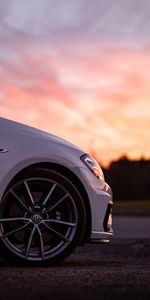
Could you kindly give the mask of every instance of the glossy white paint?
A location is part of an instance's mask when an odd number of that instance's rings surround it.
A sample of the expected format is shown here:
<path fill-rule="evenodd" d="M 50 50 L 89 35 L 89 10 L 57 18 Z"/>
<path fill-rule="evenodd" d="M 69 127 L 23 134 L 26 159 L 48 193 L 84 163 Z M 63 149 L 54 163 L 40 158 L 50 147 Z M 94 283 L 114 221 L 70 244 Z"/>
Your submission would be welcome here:
<path fill-rule="evenodd" d="M 104 231 L 103 223 L 109 201 L 112 201 L 112 194 L 111 189 L 106 182 L 98 179 L 85 165 L 80 158 L 85 153 L 80 149 L 74 145 L 60 138 L 23 124 L 2 118 L 0 118 L 0 191 L 0 199 L 1 199 L 9 183 L 17 173 L 26 167 L 36 163 L 47 163 L 49 162 L 58 164 L 67 168 L 77 176 L 85 188 L 89 199 L 92 219 L 91 240 L 110 239 L 112 234 Z"/>

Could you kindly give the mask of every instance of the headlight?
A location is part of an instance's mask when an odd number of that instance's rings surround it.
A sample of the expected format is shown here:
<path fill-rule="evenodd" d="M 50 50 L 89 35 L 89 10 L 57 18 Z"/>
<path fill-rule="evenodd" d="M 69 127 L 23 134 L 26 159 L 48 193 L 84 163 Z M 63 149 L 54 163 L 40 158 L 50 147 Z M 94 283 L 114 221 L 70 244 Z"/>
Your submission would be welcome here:
<path fill-rule="evenodd" d="M 81 156 L 81 159 L 83 162 L 91 171 L 96 177 L 102 180 L 104 180 L 104 177 L 103 172 L 100 166 L 96 160 L 89 155 L 85 154 L 86 155 Z"/>

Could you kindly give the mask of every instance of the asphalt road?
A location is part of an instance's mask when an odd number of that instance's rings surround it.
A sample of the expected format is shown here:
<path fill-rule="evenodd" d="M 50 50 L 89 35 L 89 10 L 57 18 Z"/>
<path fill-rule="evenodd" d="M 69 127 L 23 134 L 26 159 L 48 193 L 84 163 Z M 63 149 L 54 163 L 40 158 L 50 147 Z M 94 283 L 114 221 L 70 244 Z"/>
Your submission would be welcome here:
<path fill-rule="evenodd" d="M 127 217 L 119 216 L 114 216 L 113 219 L 113 227 L 115 235 L 113 236 L 116 238 L 146 238 L 150 239 L 150 215 L 149 217 L 137 216 L 125 216 Z"/>
<path fill-rule="evenodd" d="M 88 244 L 82 247 L 76 249 L 72 255 L 62 263 L 54 267 L 42 268 L 27 268 L 9 267 L 4 262 L 0 261 L 0 300 L 20 299 L 21 300 L 40 299 L 44 300 L 49 299 L 71 300 L 84 299 L 90 300 L 95 299 L 104 300 L 102 299 L 128 300 L 132 299 L 141 300 L 150 300 L 150 239 L 141 237 L 123 238 L 118 236 L 112 240 L 112 242 L 108 244 Z M 119 221 L 117 218 L 115 222 Z M 114 224 L 116 227 L 117 223 Z"/>

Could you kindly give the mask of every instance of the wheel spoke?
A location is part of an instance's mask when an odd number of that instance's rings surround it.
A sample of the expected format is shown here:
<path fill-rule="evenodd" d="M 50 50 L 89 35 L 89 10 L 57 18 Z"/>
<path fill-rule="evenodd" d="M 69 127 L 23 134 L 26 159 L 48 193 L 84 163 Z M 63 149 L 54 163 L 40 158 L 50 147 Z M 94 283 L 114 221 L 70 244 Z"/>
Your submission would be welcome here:
<path fill-rule="evenodd" d="M 29 186 L 27 182 L 28 181 L 24 181 L 24 184 L 26 188 L 29 198 L 30 204 L 33 205 L 34 205 L 34 200 L 32 196 L 31 192 L 29 188 Z"/>
<path fill-rule="evenodd" d="M 41 256 L 43 260 L 44 258 L 44 247 L 42 235 L 40 228 L 37 226 L 37 230 L 39 234 L 40 240 L 40 244 Z"/>
<path fill-rule="evenodd" d="M 4 238 L 16 233 L 17 232 L 18 232 L 23 229 L 29 225 L 30 221 L 28 222 L 22 226 L 5 234 L 0 237 L 3 238 Z"/>
<path fill-rule="evenodd" d="M 0 217 L 0 222 L 6 222 L 19 221 L 29 221 L 29 219 L 28 218 L 20 217 L 11 217 L 13 218 L 9 217 L 11 218 L 3 218 L 1 219 Z"/>
<path fill-rule="evenodd" d="M 12 189 L 10 189 L 10 192 L 18 202 L 24 209 L 30 213 L 31 211 L 30 210 L 22 201 Z"/>
<path fill-rule="evenodd" d="M 61 180 L 63 176 L 52 171 L 41 169 L 34 169 L 34 171 L 30 172 L 27 177 L 22 177 L 14 182 L 3 198 L 0 216 L 0 239 L 5 245 L 16 257 L 20 257 L 26 262 L 30 261 L 35 263 L 54 260 L 61 259 L 63 251 L 67 255 L 68 248 L 74 240 L 74 247 L 79 239 L 81 233 L 79 229 L 79 238 L 78 235 L 78 207 L 76 203 L 78 200 L 75 191 L 73 194 L 73 187 L 69 185 L 67 178 L 65 183 L 65 179 Z M 81 209 L 81 218 L 83 214 Z"/>
<path fill-rule="evenodd" d="M 28 243 L 25 254 L 25 258 L 27 259 L 31 246 L 32 241 L 36 228 L 36 226 L 34 226 L 31 232 Z"/>
<path fill-rule="evenodd" d="M 71 227 L 76 227 L 76 224 L 74 223 L 63 221 L 58 220 L 54 219 L 45 219 L 44 222 L 53 223 L 59 224 L 62 225 L 60 224 L 65 225 Z"/>
<path fill-rule="evenodd" d="M 59 200 L 57 201 L 59 202 L 57 202 L 52 206 L 50 208 L 46 209 L 44 213 L 50 212 L 56 208 L 58 206 L 69 197 L 69 193 L 68 193 Z"/>
<path fill-rule="evenodd" d="M 45 206 L 47 202 L 52 194 L 57 185 L 57 183 L 54 183 L 52 187 L 44 200 L 42 204 L 42 206 Z"/>
<path fill-rule="evenodd" d="M 60 238 L 64 241 L 70 243 L 70 240 L 55 230 L 50 227 L 44 222 L 43 223 L 48 230 L 52 233 Z"/>

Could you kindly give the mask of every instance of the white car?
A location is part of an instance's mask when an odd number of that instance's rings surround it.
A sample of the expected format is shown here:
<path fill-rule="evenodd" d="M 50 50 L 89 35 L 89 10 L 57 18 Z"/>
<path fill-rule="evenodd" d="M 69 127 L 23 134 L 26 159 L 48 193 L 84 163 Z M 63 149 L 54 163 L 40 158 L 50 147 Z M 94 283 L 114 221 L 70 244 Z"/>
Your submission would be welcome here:
<path fill-rule="evenodd" d="M 74 145 L 58 137 L 20 123 L 5 119 L 0 117 L 0 228 L 0 255 L 4 256 L 9 262 L 30 265 L 52 265 L 66 258 L 77 246 L 82 245 L 88 242 L 94 242 L 109 241 L 113 235 L 112 224 L 112 193 L 111 189 L 104 179 L 103 173 L 101 168 L 94 158 L 84 152 Z"/>

